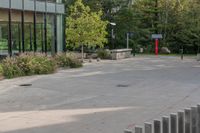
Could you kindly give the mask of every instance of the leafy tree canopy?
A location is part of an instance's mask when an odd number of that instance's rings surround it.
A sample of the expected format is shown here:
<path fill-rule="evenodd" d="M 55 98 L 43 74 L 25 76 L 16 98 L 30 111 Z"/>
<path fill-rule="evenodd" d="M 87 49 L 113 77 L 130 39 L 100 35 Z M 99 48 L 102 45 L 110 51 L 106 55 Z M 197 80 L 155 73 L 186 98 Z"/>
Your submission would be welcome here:
<path fill-rule="evenodd" d="M 82 1 L 83 0 L 78 0 L 73 4 L 75 5 L 70 6 L 69 11 L 69 15 L 67 18 L 67 28 L 66 30 L 67 38 L 68 43 L 72 44 L 76 47 L 81 47 L 79 46 L 84 45 L 88 47 L 97 47 L 95 46 L 103 47 L 104 45 L 107 41 L 106 35 L 107 35 L 106 29 L 108 22 L 106 21 L 101 20 L 102 12 L 103 11 L 94 12 L 93 13 L 89 7 L 90 6 L 85 6 Z"/>

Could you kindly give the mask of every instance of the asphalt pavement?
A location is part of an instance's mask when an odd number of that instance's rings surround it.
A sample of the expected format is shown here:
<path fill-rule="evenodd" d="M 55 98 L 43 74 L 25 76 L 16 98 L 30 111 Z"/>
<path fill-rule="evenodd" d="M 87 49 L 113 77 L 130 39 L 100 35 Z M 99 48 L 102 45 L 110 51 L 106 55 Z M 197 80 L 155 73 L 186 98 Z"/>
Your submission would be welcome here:
<path fill-rule="evenodd" d="M 144 122 L 151 122 L 155 119 L 159 119 L 164 115 L 168 115 L 196 105 L 200 103 L 200 63 L 193 58 L 186 58 L 182 61 L 179 57 L 171 56 L 144 56 L 134 58 L 116 61 L 106 61 L 86 63 L 83 68 L 66 70 L 61 70 L 54 74 L 48 75 L 25 77 L 0 81 L 0 132 L 3 133 L 123 133 L 124 129 L 128 129 L 132 130 L 136 125 L 143 125 Z M 23 86 L 25 84 L 30 86 Z"/>

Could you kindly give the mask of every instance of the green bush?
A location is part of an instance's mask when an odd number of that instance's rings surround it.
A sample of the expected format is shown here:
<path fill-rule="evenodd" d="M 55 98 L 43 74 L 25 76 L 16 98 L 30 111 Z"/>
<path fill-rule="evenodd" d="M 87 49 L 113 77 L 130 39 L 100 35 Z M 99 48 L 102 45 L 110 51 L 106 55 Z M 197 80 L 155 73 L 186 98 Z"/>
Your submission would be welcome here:
<path fill-rule="evenodd" d="M 44 56 L 36 56 L 38 57 L 33 59 L 34 69 L 33 67 L 34 71 L 34 74 L 47 74 L 54 73 L 57 67 L 56 64 L 55 60 L 52 58 L 48 58 Z"/>
<path fill-rule="evenodd" d="M 12 78 L 17 77 L 25 75 L 24 74 L 21 68 L 18 66 L 17 59 L 13 58 L 7 58 L 3 60 L 2 65 L 3 71 L 3 75 L 7 78 Z"/>
<path fill-rule="evenodd" d="M 108 50 L 101 49 L 97 51 L 97 56 L 102 59 L 111 59 L 111 54 L 109 50 Z"/>
<path fill-rule="evenodd" d="M 0 65 L 0 77 L 3 76 L 3 68 L 1 64 Z"/>
<path fill-rule="evenodd" d="M 57 54 L 54 58 L 56 62 L 58 67 L 71 68 L 77 68 L 82 67 L 82 63 L 75 54 L 71 53 L 60 53 L 62 54 Z"/>
<path fill-rule="evenodd" d="M 71 53 L 63 54 L 59 54 L 54 57 L 48 57 L 42 54 L 41 54 L 25 53 L 27 54 L 23 54 L 17 57 L 13 57 L 9 58 L 9 57 L 3 60 L 0 66 L 0 76 L 1 74 L 7 78 L 13 78 L 23 76 L 27 76 L 39 74 L 47 74 L 54 73 L 57 67 L 72 68 L 77 68 L 82 67 L 82 63 L 75 55 Z"/>
<path fill-rule="evenodd" d="M 44 56 L 46 55 L 38 54 L 24 54 L 17 57 L 7 58 L 2 61 L 3 75 L 7 78 L 12 78 L 22 76 L 28 76 L 38 74 L 49 74 L 55 72 L 56 68 L 56 64 L 54 60 L 51 58 Z"/>

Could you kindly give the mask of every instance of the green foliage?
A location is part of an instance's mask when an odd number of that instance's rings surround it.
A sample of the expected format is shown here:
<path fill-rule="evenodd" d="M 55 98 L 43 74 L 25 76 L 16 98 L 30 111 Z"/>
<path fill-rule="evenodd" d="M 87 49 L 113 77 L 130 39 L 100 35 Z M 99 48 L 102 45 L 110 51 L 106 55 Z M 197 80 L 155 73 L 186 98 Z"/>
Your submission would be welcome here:
<path fill-rule="evenodd" d="M 116 48 L 126 48 L 126 32 L 132 31 L 135 33 L 133 37 L 130 37 L 131 41 L 130 45 L 135 45 L 135 47 L 142 47 L 148 51 L 154 52 L 154 42 L 151 38 L 151 34 L 155 33 L 159 33 L 163 35 L 163 39 L 160 42 L 160 47 L 164 46 L 169 48 L 174 53 L 179 53 L 180 48 L 184 47 L 184 53 L 195 53 L 200 52 L 200 1 L 198 0 L 83 0 L 84 4 L 90 6 L 91 10 L 96 12 L 103 11 L 102 15 L 102 19 L 112 22 L 116 22 L 117 25 L 114 27 L 115 39 L 114 41 Z M 108 35 L 106 36 L 109 40 L 107 46 L 110 47 L 111 41 L 111 28 L 110 24 L 107 28 Z"/>
<path fill-rule="evenodd" d="M 101 49 L 97 51 L 97 56 L 102 59 L 111 59 L 111 54 L 109 50 Z"/>
<path fill-rule="evenodd" d="M 45 55 L 37 54 L 36 55 L 32 54 L 24 54 L 17 57 L 7 58 L 2 61 L 3 75 L 7 78 L 11 78 L 23 76 L 28 76 L 38 74 L 49 74 L 55 72 L 56 68 L 56 64 L 54 60 L 51 58 L 46 57 Z"/>
<path fill-rule="evenodd" d="M 3 71 L 3 75 L 7 78 L 12 78 L 21 76 L 25 76 L 24 75 L 22 71 L 18 65 L 17 66 L 18 62 L 17 64 L 17 59 L 13 58 L 7 58 L 3 60 L 2 65 Z"/>
<path fill-rule="evenodd" d="M 58 67 L 69 68 L 77 68 L 82 67 L 82 62 L 77 58 L 75 54 L 71 53 L 62 53 L 60 54 L 59 54 L 55 56 L 55 60 L 58 66 Z"/>
<path fill-rule="evenodd" d="M 1 64 L 0 65 L 0 77 L 3 76 L 3 68 Z"/>
<path fill-rule="evenodd" d="M 6 39 L 0 39 L 0 50 L 7 50 L 8 49 L 7 46 L 8 43 Z"/>
<path fill-rule="evenodd" d="M 47 57 L 46 55 L 37 53 L 25 53 L 27 54 L 23 54 L 17 57 L 7 58 L 2 61 L 0 65 L 0 76 L 2 75 L 6 77 L 7 78 L 13 78 L 22 76 L 26 76 L 42 74 L 50 74 L 55 72 L 57 67 L 72 68 L 77 68 L 82 67 L 82 62 L 74 55 L 76 54 L 69 53 L 65 53 L 59 54 L 54 57 Z"/>
<path fill-rule="evenodd" d="M 70 7 L 69 14 L 69 15 L 67 18 L 67 27 L 66 32 L 67 36 L 66 38 L 68 43 L 73 44 L 74 44 L 74 47 L 79 47 L 82 45 L 86 46 L 87 47 L 97 47 L 95 46 L 103 47 L 104 45 L 107 41 L 106 36 L 107 34 L 106 29 L 108 22 L 106 21 L 102 21 L 101 19 L 102 13 L 101 11 L 97 12 L 91 12 L 90 8 L 82 3 L 82 0 L 77 0 L 74 4 L 74 5 Z"/>

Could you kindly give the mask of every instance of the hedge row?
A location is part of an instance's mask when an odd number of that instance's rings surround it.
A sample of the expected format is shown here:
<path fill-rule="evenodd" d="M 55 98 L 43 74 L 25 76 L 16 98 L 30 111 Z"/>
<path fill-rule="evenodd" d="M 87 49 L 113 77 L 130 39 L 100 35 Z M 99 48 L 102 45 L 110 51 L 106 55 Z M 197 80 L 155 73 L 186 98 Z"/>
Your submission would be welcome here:
<path fill-rule="evenodd" d="M 75 55 L 68 53 L 59 54 L 54 57 L 48 57 L 43 54 L 39 54 L 28 53 L 15 57 L 7 58 L 2 61 L 0 65 L 0 75 L 4 76 L 6 78 L 13 78 L 23 76 L 37 75 L 44 74 L 49 74 L 54 73 L 57 69 L 58 68 L 62 67 L 67 68 L 75 68 L 82 67 L 82 63 L 81 62 Z"/>

